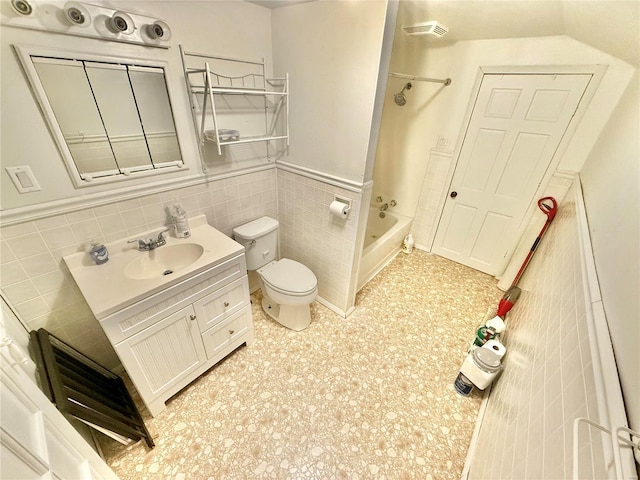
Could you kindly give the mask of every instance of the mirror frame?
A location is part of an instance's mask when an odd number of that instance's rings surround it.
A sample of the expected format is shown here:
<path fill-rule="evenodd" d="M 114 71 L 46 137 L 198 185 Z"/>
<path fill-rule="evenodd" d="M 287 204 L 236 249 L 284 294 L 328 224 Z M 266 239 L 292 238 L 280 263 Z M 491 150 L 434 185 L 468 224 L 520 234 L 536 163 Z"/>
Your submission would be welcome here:
<path fill-rule="evenodd" d="M 16 52 L 28 80 L 33 94 L 61 155 L 70 178 L 76 188 L 82 188 L 112 183 L 125 180 L 167 173 L 188 169 L 185 163 L 177 129 L 168 79 L 169 75 L 168 62 L 143 58 L 136 58 L 116 56 L 94 53 L 88 53 L 69 50 L 36 46 L 14 44 L 13 47 Z M 162 163 L 159 168 L 133 169 L 125 169 L 119 173 L 107 176 L 94 177 L 89 174 L 82 174 L 78 169 L 45 91 L 32 60 L 32 56 L 57 58 L 80 61 L 98 62 L 141 67 L 153 67 L 162 69 L 178 145 L 181 157 L 180 161 Z"/>

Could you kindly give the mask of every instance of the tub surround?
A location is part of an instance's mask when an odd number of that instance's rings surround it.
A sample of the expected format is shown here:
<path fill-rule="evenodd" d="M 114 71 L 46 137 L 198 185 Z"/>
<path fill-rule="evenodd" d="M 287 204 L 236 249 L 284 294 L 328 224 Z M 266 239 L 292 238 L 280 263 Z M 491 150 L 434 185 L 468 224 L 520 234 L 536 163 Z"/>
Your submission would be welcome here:
<path fill-rule="evenodd" d="M 356 311 L 346 320 L 317 303 L 312 304 L 313 323 L 303 332 L 288 331 L 266 316 L 260 308 L 261 291 L 252 294 L 255 341 L 250 348 L 241 348 L 168 402 L 166 412 L 145 421 L 152 434 L 157 433 L 156 446 L 151 452 L 142 443 L 124 447 L 110 441 L 104 446 L 109 463 L 123 480 L 140 478 L 154 474 L 182 478 L 420 478 L 459 479 L 481 399 L 477 394 L 465 399 L 454 392 L 453 383 L 476 324 L 502 295 L 491 277 L 427 253 L 416 251 L 410 255 L 400 255 L 358 293 Z"/>

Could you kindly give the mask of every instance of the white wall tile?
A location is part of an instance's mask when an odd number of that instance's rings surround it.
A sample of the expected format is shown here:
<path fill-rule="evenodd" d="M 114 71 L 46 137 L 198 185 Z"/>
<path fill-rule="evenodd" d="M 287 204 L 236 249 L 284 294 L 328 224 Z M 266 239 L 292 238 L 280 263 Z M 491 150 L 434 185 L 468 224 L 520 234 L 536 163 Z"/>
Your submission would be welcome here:
<path fill-rule="evenodd" d="M 113 368 L 119 360 L 77 288 L 62 259 L 64 255 L 80 251 L 87 251 L 92 240 L 108 243 L 115 240 L 132 237 L 141 232 L 165 226 L 167 222 L 165 208 L 177 202 L 187 211 L 187 216 L 206 214 L 210 224 L 230 236 L 233 227 L 264 215 L 277 217 L 275 169 L 240 175 L 223 180 L 216 180 L 194 186 L 132 199 L 6 227 L 0 228 L 2 267 L 0 271 L 0 286 L 31 329 L 46 328 L 103 365 Z"/>
<path fill-rule="evenodd" d="M 8 226 L 1 229 L 1 234 L 2 238 L 6 239 L 24 235 L 37 232 L 37 228 L 33 222 L 25 222 L 25 223 Z"/>
<path fill-rule="evenodd" d="M 40 294 L 44 294 L 60 289 L 68 278 L 60 270 L 56 270 L 44 275 L 32 277 L 32 281 L 34 285 Z"/>
<path fill-rule="evenodd" d="M 26 302 L 15 304 L 15 307 L 19 314 L 22 319 L 27 323 L 32 320 L 38 317 L 45 315 L 49 310 L 47 303 L 41 298 L 36 298 Z"/>
<path fill-rule="evenodd" d="M 65 224 L 54 228 L 40 231 L 41 235 L 45 242 L 49 250 L 53 250 L 71 245 L 77 244 L 76 238 L 70 226 Z"/>
<path fill-rule="evenodd" d="M 35 298 L 39 296 L 39 292 L 30 280 L 26 280 L 9 286 L 4 288 L 5 293 L 11 298 L 13 302 L 18 303 L 26 302 Z"/>
<path fill-rule="evenodd" d="M 126 226 L 121 215 L 118 213 L 112 213 L 102 216 L 97 216 L 97 221 L 100 228 L 103 236 L 110 235 L 117 232 L 121 232 L 126 230 Z"/>
<path fill-rule="evenodd" d="M 126 211 L 138 208 L 142 205 L 139 198 L 135 198 L 129 200 L 121 201 L 116 204 L 119 211 L 122 212 L 126 212 Z"/>
<path fill-rule="evenodd" d="M 29 277 L 36 277 L 59 269 L 59 266 L 47 249 L 46 253 L 25 258 L 20 260 L 20 264 Z"/>
<path fill-rule="evenodd" d="M 14 261 L 2 265 L 2 267 L 0 270 L 0 285 L 3 289 L 7 286 L 29 279 L 29 276 L 18 261 Z"/>
<path fill-rule="evenodd" d="M 320 296 L 344 312 L 350 308 L 349 288 L 355 248 L 357 217 L 361 195 L 314 179 L 279 170 L 278 175 L 278 192 L 277 192 L 280 227 L 280 240 L 281 256 L 294 259 L 308 266 L 316 274 Z M 346 220 L 337 219 L 330 214 L 329 205 L 335 194 L 352 200 L 352 212 Z"/>
<path fill-rule="evenodd" d="M 5 240 L 0 240 L 0 263 L 4 264 L 10 262 L 15 261 L 16 257 L 11 250 Z"/>
<path fill-rule="evenodd" d="M 61 225 L 65 225 L 68 223 L 66 217 L 63 215 L 58 215 L 49 217 L 39 219 L 34 222 L 36 226 L 39 231 L 45 230 L 61 226 Z"/>
<path fill-rule="evenodd" d="M 92 216 L 91 218 L 70 224 L 72 230 L 76 238 L 76 242 L 80 244 L 89 245 L 93 240 L 100 241 L 102 234 L 100 227 L 96 218 Z"/>
<path fill-rule="evenodd" d="M 587 416 L 594 421 L 598 421 L 595 386 L 589 344 L 585 334 L 587 317 L 581 269 L 580 247 L 573 192 L 569 193 L 560 207 L 559 212 L 540 245 L 519 285 L 523 290 L 522 295 L 508 316 L 507 327 L 503 339 L 508 352 L 505 358 L 503 373 L 492 389 L 469 474 L 470 479 L 486 478 L 499 479 L 550 479 L 571 477 L 573 420 L 579 416 Z M 580 461 L 580 478 L 608 478 L 603 463 L 602 444 L 591 441 L 591 432 L 585 428 L 580 434 L 580 446 L 589 445 Z M 496 447 L 497 438 L 515 449 L 516 456 L 521 455 L 523 462 L 496 456 L 493 462 L 483 461 Z M 500 422 L 507 406 L 517 422 L 505 424 Z M 515 403 L 513 393 L 519 389 L 521 398 Z"/>
<path fill-rule="evenodd" d="M 39 232 L 26 235 L 10 238 L 6 240 L 7 244 L 17 259 L 21 259 L 47 251 L 47 248 Z"/>
<path fill-rule="evenodd" d="M 65 216 L 69 224 L 70 223 L 76 223 L 86 221 L 94 218 L 94 214 L 92 209 L 84 209 L 86 210 L 81 210 L 66 214 Z"/>

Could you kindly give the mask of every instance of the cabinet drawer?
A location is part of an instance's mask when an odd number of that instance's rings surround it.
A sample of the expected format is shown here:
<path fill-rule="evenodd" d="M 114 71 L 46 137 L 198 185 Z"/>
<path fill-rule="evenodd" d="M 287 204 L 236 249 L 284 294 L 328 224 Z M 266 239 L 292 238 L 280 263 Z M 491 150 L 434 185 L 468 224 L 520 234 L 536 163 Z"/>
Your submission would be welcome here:
<path fill-rule="evenodd" d="M 228 316 L 236 312 L 245 306 L 249 304 L 249 289 L 247 276 L 241 278 L 195 302 L 194 305 L 200 331 L 204 332 L 211 328 Z"/>
<path fill-rule="evenodd" d="M 252 330 L 252 325 L 251 306 L 247 304 L 244 308 L 202 334 L 202 338 L 205 348 L 207 358 L 211 359 L 217 355 L 225 356 L 223 351 L 237 339 Z"/>
<path fill-rule="evenodd" d="M 148 298 L 122 310 L 100 321 L 102 327 L 112 344 L 116 344 L 154 324 L 163 318 L 191 304 L 235 280 L 246 276 L 246 266 L 244 253 L 243 254 L 215 266 Z"/>

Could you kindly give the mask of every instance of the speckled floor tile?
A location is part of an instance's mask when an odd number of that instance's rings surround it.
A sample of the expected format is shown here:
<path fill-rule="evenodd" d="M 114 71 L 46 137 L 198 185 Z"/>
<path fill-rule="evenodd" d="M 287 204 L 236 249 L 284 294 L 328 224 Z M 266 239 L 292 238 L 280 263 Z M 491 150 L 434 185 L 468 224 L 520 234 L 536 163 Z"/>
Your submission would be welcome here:
<path fill-rule="evenodd" d="M 358 293 L 355 312 L 346 320 L 316 302 L 312 306 L 312 324 L 302 332 L 290 331 L 268 318 L 260 308 L 260 291 L 252 295 L 255 342 L 249 347 L 240 348 L 169 401 L 166 410 L 155 418 L 145 417 L 148 428 L 156 436 L 156 447 L 150 451 L 142 441 L 125 447 L 105 438 L 101 443 L 109 464 L 122 479 L 170 478 L 237 479 L 270 478 L 289 479 L 456 479 L 460 477 L 481 399 L 477 393 L 467 398 L 457 395 L 452 385 L 476 327 L 502 296 L 493 278 L 431 254 L 415 250 L 411 255 L 401 254 Z"/>

